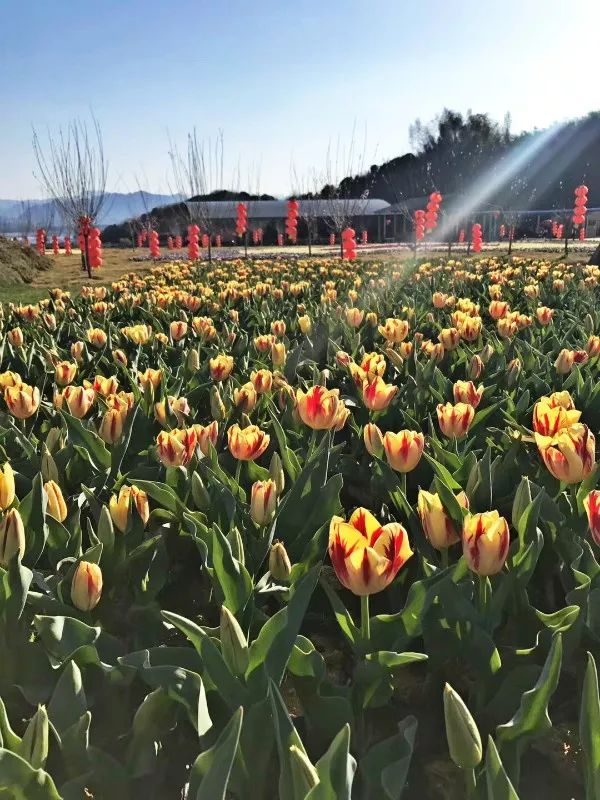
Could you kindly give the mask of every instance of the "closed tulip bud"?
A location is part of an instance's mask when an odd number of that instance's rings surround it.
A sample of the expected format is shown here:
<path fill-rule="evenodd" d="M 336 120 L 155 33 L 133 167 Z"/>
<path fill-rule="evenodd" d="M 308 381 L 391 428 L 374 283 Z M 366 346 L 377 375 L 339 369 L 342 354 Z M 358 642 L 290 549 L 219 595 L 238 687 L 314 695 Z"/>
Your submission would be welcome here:
<path fill-rule="evenodd" d="M 460 342 L 460 335 L 458 329 L 454 327 L 442 329 L 438 335 L 438 339 L 446 351 L 451 351 L 457 348 Z"/>
<path fill-rule="evenodd" d="M 213 385 L 210 390 L 210 401 L 211 415 L 215 421 L 222 421 L 226 415 L 226 409 L 217 386 Z"/>
<path fill-rule="evenodd" d="M 270 573 L 273 578 L 278 581 L 288 581 L 291 573 L 292 566 L 285 547 L 282 542 L 276 541 L 271 547 L 268 564 Z"/>
<path fill-rule="evenodd" d="M 114 362 L 122 364 L 123 366 L 127 366 L 128 360 L 126 355 L 124 351 L 120 349 L 116 349 L 112 351 L 112 357 Z"/>
<path fill-rule="evenodd" d="M 520 359 L 516 358 L 511 360 L 507 366 L 507 383 L 509 388 L 512 388 L 516 383 L 520 374 L 521 370 L 521 364 Z"/>
<path fill-rule="evenodd" d="M 298 322 L 300 330 L 303 335 L 310 336 L 312 332 L 312 322 L 310 318 L 306 315 L 298 317 Z"/>
<path fill-rule="evenodd" d="M 595 463 L 595 438 L 587 426 L 579 422 L 559 430 L 555 437 L 547 437 L 536 433 L 534 434 L 539 453 L 545 465 L 551 474 L 558 480 L 570 484 L 579 483 L 592 473 Z"/>
<path fill-rule="evenodd" d="M 586 347 L 586 351 L 588 355 L 592 358 L 598 356 L 600 353 L 600 336 L 593 335 L 589 337 Z"/>
<path fill-rule="evenodd" d="M 298 797 L 306 797 L 310 791 L 320 783 L 319 774 L 304 751 L 300 749 L 296 744 L 289 747 L 289 760 L 291 773 L 294 787 L 298 789 L 299 792 Z"/>
<path fill-rule="evenodd" d="M 595 324 L 593 319 L 590 313 L 587 313 L 583 321 L 583 325 L 584 329 L 588 334 L 592 334 L 595 328 Z"/>
<path fill-rule="evenodd" d="M 340 366 L 347 367 L 351 364 L 351 358 L 347 352 L 343 351 L 338 351 L 336 354 L 336 361 Z"/>
<path fill-rule="evenodd" d="M 413 343 L 405 341 L 399 345 L 399 352 L 402 358 L 407 359 L 412 355 L 413 349 Z"/>
<path fill-rule="evenodd" d="M 210 496 L 200 476 L 196 471 L 192 474 L 191 487 L 192 498 L 195 505 L 198 510 L 202 511 L 206 509 L 210 506 Z"/>
<path fill-rule="evenodd" d="M 209 360 L 209 367 L 212 380 L 219 382 L 227 379 L 233 370 L 234 364 L 234 360 L 232 356 L 220 355 Z"/>
<path fill-rule="evenodd" d="M 47 497 L 47 513 L 52 517 L 61 523 L 66 519 L 68 511 L 60 486 L 53 480 L 49 480 L 44 485 L 44 490 Z"/>
<path fill-rule="evenodd" d="M 25 384 L 18 387 L 6 387 L 5 392 L 5 399 L 9 412 L 15 417 L 19 419 L 29 419 L 37 410 L 40 403 L 40 393 L 38 387 L 32 387 Z"/>
<path fill-rule="evenodd" d="M 158 455 L 162 463 L 167 467 L 171 467 L 184 466 L 188 464 L 195 452 L 198 442 L 196 432 L 192 429 L 174 429 L 170 431 L 163 431 L 157 435 L 157 449 Z"/>
<path fill-rule="evenodd" d="M 286 323 L 282 320 L 276 320 L 271 323 L 271 333 L 275 336 L 280 338 L 284 336 L 286 331 Z"/>
<path fill-rule="evenodd" d="M 555 367 L 558 374 L 566 374 L 570 372 L 574 363 L 574 355 L 573 351 L 566 349 L 562 349 L 559 354 L 555 362 Z"/>
<path fill-rule="evenodd" d="M 59 428 L 54 427 L 49 430 L 46 436 L 45 444 L 49 452 L 60 451 L 64 446 L 63 431 Z"/>
<path fill-rule="evenodd" d="M 65 386 L 69 384 L 74 380 L 77 370 L 77 364 L 65 361 L 57 362 L 55 369 L 55 379 L 58 386 Z"/>
<path fill-rule="evenodd" d="M 94 391 L 104 397 L 108 397 L 109 395 L 114 394 L 118 391 L 118 381 L 116 376 L 105 377 L 100 375 L 96 375 L 92 387 Z"/>
<path fill-rule="evenodd" d="M 179 341 L 185 337 L 187 333 L 188 327 L 187 323 L 185 321 L 175 320 L 170 323 L 169 331 L 171 338 L 174 342 Z"/>
<path fill-rule="evenodd" d="M 461 402 L 454 405 L 449 403 L 437 405 L 437 413 L 439 426 L 442 434 L 450 438 L 462 438 L 467 433 L 475 415 L 475 409 L 470 405 Z"/>
<path fill-rule="evenodd" d="M 469 363 L 468 376 L 471 381 L 476 379 L 480 376 L 484 366 L 482 360 L 479 355 L 475 354 L 472 357 Z"/>
<path fill-rule="evenodd" d="M 72 344 L 70 349 L 71 355 L 77 363 L 81 363 L 83 356 L 85 352 L 85 343 L 82 341 L 77 341 Z"/>
<path fill-rule="evenodd" d="M 250 514 L 253 521 L 259 526 L 263 526 L 269 523 L 272 519 L 275 513 L 277 502 L 277 494 L 275 482 L 271 479 L 263 481 L 257 481 L 252 485 L 250 505 Z"/>
<path fill-rule="evenodd" d="M 274 368 L 280 368 L 284 366 L 286 361 L 287 356 L 285 344 L 282 342 L 277 342 L 272 345 L 271 352 L 271 357 L 272 363 Z"/>
<path fill-rule="evenodd" d="M 285 486 L 285 476 L 281 459 L 277 451 L 275 451 L 272 456 L 269 467 L 270 478 L 274 481 L 278 497 L 283 493 Z"/>
<path fill-rule="evenodd" d="M 257 400 L 257 394 L 251 381 L 238 388 L 234 390 L 233 395 L 234 402 L 236 406 L 246 413 L 250 413 L 255 408 Z"/>
<path fill-rule="evenodd" d="M 456 691 L 446 682 L 443 697 L 446 734 L 450 756 L 453 762 L 461 769 L 473 769 L 482 761 L 482 743 L 477 726 L 467 707 Z"/>
<path fill-rule="evenodd" d="M 373 328 L 377 327 L 378 322 L 378 318 L 376 313 L 374 312 L 368 312 L 365 317 L 365 321 L 369 326 Z"/>
<path fill-rule="evenodd" d="M 103 415 L 98 432 L 100 437 L 108 444 L 115 444 L 121 437 L 123 432 L 124 420 L 124 415 L 119 409 L 110 409 Z"/>
<path fill-rule="evenodd" d="M 486 365 L 494 354 L 494 348 L 490 344 L 486 344 L 482 349 L 479 356 L 483 365 Z"/>
<path fill-rule="evenodd" d="M 141 387 L 145 390 L 149 388 L 157 390 L 162 380 L 162 370 L 158 369 L 147 368 L 144 373 L 138 372 L 138 379 Z"/>
<path fill-rule="evenodd" d="M 386 356 L 394 366 L 398 369 L 403 368 L 404 360 L 401 354 L 394 350 L 389 348 L 385 350 Z"/>
<path fill-rule="evenodd" d="M 200 359 L 198 350 L 193 348 L 189 350 L 187 358 L 187 367 L 191 372 L 195 372 L 199 370 L 200 366 Z"/>
<path fill-rule="evenodd" d="M 7 332 L 7 337 L 10 343 L 15 347 L 22 347 L 24 343 L 24 338 L 23 333 L 19 326 Z"/>
<path fill-rule="evenodd" d="M 494 320 L 498 320 L 506 316 L 509 311 L 509 306 L 507 302 L 498 300 L 493 300 L 489 306 L 489 311 L 490 315 Z"/>
<path fill-rule="evenodd" d="M 378 426 L 372 423 L 368 423 L 363 430 L 363 440 L 368 453 L 373 456 L 378 458 L 382 458 L 384 450 L 384 438 L 382 433 Z"/>
<path fill-rule="evenodd" d="M 340 582 L 355 594 L 361 596 L 373 594 L 381 591 L 389 585 L 405 562 L 413 555 L 406 531 L 400 523 L 394 522 L 382 526 L 370 512 L 363 508 L 357 508 L 347 522 L 335 515 L 332 519 L 330 525 L 328 550 L 331 561 Z"/>
<path fill-rule="evenodd" d="M 469 568 L 478 575 L 485 576 L 495 575 L 503 568 L 508 552 L 510 540 L 508 523 L 505 518 L 500 516 L 497 510 L 467 516 L 464 521 L 463 528 L 463 554 Z"/>
<path fill-rule="evenodd" d="M 88 342 L 97 349 L 100 349 L 106 345 L 107 339 L 107 335 L 105 331 L 99 328 L 96 328 L 88 330 L 87 335 Z"/>
<path fill-rule="evenodd" d="M 88 612 L 94 609 L 97 605 L 101 597 L 103 582 L 101 569 L 97 564 L 85 561 L 80 561 L 74 573 L 71 586 L 71 599 L 74 606 L 79 610 L 84 612 Z"/>
<path fill-rule="evenodd" d="M 18 749 L 18 755 L 25 759 L 32 768 L 36 770 L 43 768 L 46 762 L 48 756 L 49 742 L 49 724 L 48 715 L 45 706 L 40 705 L 28 724 Z"/>
<path fill-rule="evenodd" d="M 232 555 L 240 564 L 245 565 L 245 555 L 243 541 L 239 530 L 237 526 L 233 525 L 230 529 L 226 536 L 231 548 Z"/>
<path fill-rule="evenodd" d="M 220 632 L 221 652 L 224 659 L 229 668 L 234 675 L 240 677 L 244 675 L 249 665 L 249 657 L 248 644 L 241 627 L 236 618 L 224 604 L 221 608 L 220 619 Z"/>
<path fill-rule="evenodd" d="M 0 565 L 7 568 L 12 558 L 18 553 L 21 559 L 25 552 L 25 534 L 23 521 L 19 512 L 17 509 L 10 509 L 0 523 Z"/>
<path fill-rule="evenodd" d="M 418 512 L 422 527 L 427 538 L 434 548 L 440 550 L 445 549 L 460 540 L 460 534 L 451 518 L 444 507 L 438 494 L 420 490 L 417 504 Z M 456 498 L 459 504 L 465 509 L 469 509 L 469 502 L 465 492 L 460 492 Z"/>
<path fill-rule="evenodd" d="M 10 506 L 11 506 L 15 498 L 15 482 L 13 469 L 7 461 L 0 472 L 0 509 L 5 510 Z"/>
<path fill-rule="evenodd" d="M 407 430 L 403 430 L 398 433 L 388 432 L 383 436 L 383 444 L 388 464 L 396 471 L 402 473 L 407 473 L 416 468 L 423 454 L 425 440 L 422 433 Z"/>
<path fill-rule="evenodd" d="M 595 489 L 590 492 L 583 501 L 584 506 L 587 516 L 590 532 L 595 543 L 600 546 L 600 490 Z"/>

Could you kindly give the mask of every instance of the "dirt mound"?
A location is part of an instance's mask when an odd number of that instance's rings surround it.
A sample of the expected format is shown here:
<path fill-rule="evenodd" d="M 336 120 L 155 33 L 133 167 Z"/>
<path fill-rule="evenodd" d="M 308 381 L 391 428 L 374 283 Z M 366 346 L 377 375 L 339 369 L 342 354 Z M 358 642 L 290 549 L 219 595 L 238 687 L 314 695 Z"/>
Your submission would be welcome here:
<path fill-rule="evenodd" d="M 17 242 L 0 237 L 0 284 L 5 286 L 32 282 L 39 271 L 48 271 L 52 266 L 52 261 L 45 256 L 40 255 L 35 249 L 29 246 L 24 246 Z"/>

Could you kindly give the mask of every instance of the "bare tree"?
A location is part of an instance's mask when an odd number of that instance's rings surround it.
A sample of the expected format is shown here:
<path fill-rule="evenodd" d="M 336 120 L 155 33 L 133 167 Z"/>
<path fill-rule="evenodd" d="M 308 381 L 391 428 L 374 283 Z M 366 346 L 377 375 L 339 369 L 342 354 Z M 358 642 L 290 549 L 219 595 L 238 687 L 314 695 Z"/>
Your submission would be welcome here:
<path fill-rule="evenodd" d="M 183 155 L 171 141 L 169 153 L 175 187 L 175 192 L 188 200 L 185 204 L 190 222 L 198 225 L 203 233 L 209 234 L 208 259 L 212 261 L 212 237 L 218 227 L 218 221 L 215 216 L 210 196 L 223 188 L 224 166 L 224 151 L 223 132 L 219 131 L 215 139 L 203 140 L 199 139 L 195 128 L 188 134 L 186 151 Z"/>
<path fill-rule="evenodd" d="M 29 244 L 29 237 L 33 231 L 33 220 L 30 200 L 20 201 L 20 211 L 18 219 L 18 230 L 24 243 Z"/>
<path fill-rule="evenodd" d="M 108 166 L 105 158 L 101 131 L 98 121 L 92 116 L 91 132 L 85 122 L 74 120 L 65 128 L 60 127 L 56 136 L 48 132 L 47 144 L 44 148 L 36 131 L 33 132 L 33 146 L 38 168 L 37 178 L 64 218 L 71 227 L 80 229 L 84 239 L 84 247 L 82 251 L 82 268 L 92 275 L 88 252 L 89 231 L 97 219 L 105 203 Z"/>
<path fill-rule="evenodd" d="M 294 165 L 292 163 L 291 172 L 292 196 L 299 200 L 299 216 L 305 223 L 307 230 L 308 255 L 312 255 L 312 244 L 316 241 L 318 230 L 318 221 L 320 217 L 320 207 L 323 202 L 318 200 L 320 190 L 318 177 L 314 170 L 303 176 L 299 176 Z"/>

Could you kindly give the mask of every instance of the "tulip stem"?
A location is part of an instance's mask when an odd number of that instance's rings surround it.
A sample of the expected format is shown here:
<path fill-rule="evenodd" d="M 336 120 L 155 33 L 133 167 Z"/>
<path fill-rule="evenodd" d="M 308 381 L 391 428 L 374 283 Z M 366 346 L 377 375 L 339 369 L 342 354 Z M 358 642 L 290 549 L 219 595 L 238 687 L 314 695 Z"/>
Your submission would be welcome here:
<path fill-rule="evenodd" d="M 407 495 L 407 475 L 405 472 L 401 473 L 401 486 L 402 492 L 406 500 L 408 500 Z"/>
<path fill-rule="evenodd" d="M 370 639 L 370 623 L 369 600 L 369 595 L 361 595 L 361 634 L 364 642 L 368 643 Z"/>
<path fill-rule="evenodd" d="M 449 565 L 449 551 L 447 547 L 440 550 L 441 566 L 442 569 L 446 569 Z"/>
<path fill-rule="evenodd" d="M 482 575 L 477 575 L 477 598 L 479 611 L 485 623 L 487 607 L 487 577 Z"/>
<path fill-rule="evenodd" d="M 238 458 L 237 462 L 235 476 L 235 481 L 238 485 L 239 487 L 241 478 L 242 460 Z"/>
<path fill-rule="evenodd" d="M 465 769 L 466 798 L 472 798 L 476 789 L 476 778 L 474 769 Z"/>

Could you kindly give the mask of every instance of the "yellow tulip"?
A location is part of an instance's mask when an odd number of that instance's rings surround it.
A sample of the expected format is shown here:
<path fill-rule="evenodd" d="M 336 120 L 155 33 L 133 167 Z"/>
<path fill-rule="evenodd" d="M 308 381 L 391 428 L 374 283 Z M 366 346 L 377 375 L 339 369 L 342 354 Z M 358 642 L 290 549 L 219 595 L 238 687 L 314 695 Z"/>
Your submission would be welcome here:
<path fill-rule="evenodd" d="M 508 523 L 505 518 L 500 516 L 497 510 L 467 516 L 463 526 L 463 553 L 466 563 L 472 571 L 481 576 L 490 576 L 500 572 L 505 562 L 508 552 L 510 540 Z"/>

